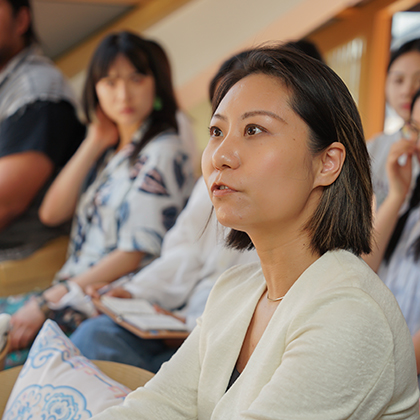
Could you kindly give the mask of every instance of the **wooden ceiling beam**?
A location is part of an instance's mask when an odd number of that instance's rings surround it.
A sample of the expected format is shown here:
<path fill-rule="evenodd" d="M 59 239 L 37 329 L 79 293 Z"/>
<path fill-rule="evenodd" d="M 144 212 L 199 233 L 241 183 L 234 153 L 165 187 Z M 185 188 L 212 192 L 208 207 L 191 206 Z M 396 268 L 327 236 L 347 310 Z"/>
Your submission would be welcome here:
<path fill-rule="evenodd" d="M 124 30 L 128 30 L 136 32 L 142 32 L 154 24 L 191 0 L 142 0 L 146 4 L 137 6 L 135 9 L 108 27 L 98 32 L 90 37 L 80 45 L 56 59 L 55 63 L 67 77 L 73 77 L 87 67 L 93 53 L 100 41 L 109 33 Z"/>
<path fill-rule="evenodd" d="M 80 3 L 84 4 L 105 5 L 133 5 L 131 6 L 140 5 L 144 5 L 153 0 L 38 0 L 38 3 Z"/>
<path fill-rule="evenodd" d="M 387 10 L 390 15 L 392 15 L 399 12 L 408 10 L 418 4 L 418 0 L 398 0 L 400 1 L 396 1 L 389 5 Z"/>

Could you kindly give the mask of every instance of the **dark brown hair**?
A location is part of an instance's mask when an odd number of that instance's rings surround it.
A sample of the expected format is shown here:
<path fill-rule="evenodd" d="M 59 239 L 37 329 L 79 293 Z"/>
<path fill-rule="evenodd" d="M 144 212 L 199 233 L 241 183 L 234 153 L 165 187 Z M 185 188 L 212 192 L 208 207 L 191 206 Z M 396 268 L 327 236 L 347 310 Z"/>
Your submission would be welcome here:
<path fill-rule="evenodd" d="M 218 85 L 221 81 L 228 73 L 237 68 L 241 67 L 242 59 L 246 57 L 248 53 L 253 50 L 245 50 L 232 56 L 223 62 L 217 72 L 213 77 L 210 82 L 209 87 L 209 94 L 210 102 L 212 102 Z"/>
<path fill-rule="evenodd" d="M 359 113 L 350 93 L 340 78 L 328 67 L 321 62 L 290 48 L 280 47 L 263 47 L 250 52 L 242 60 L 242 66 L 228 74 L 223 80 L 215 95 L 212 106 L 214 112 L 231 87 L 240 80 L 252 74 L 264 74 L 280 80 L 291 92 L 289 104 L 293 111 L 302 118 L 309 128 L 309 148 L 314 157 L 334 142 L 340 142 L 345 146 L 346 156 L 341 173 L 333 184 L 324 187 L 320 201 L 316 210 L 304 227 L 311 235 L 311 248 L 322 255 L 329 250 L 340 249 L 348 250 L 357 255 L 371 252 L 372 212 L 371 208 L 372 198 L 372 187 L 370 175 L 370 163 Z M 241 250 L 254 248 L 247 233 L 232 229 L 227 238 L 228 246 Z"/>
<path fill-rule="evenodd" d="M 14 16 L 16 16 L 22 8 L 27 8 L 31 16 L 31 19 L 29 23 L 28 28 L 24 35 L 25 45 L 28 46 L 33 43 L 38 42 L 38 38 L 37 37 L 33 26 L 32 9 L 29 0 L 7 0 L 12 7 Z"/>
<path fill-rule="evenodd" d="M 395 61 L 400 57 L 405 54 L 410 52 L 415 51 L 420 53 L 420 38 L 416 38 L 416 39 L 411 40 L 403 44 L 398 48 L 392 51 L 390 57 L 389 63 L 388 64 L 387 71 L 389 72 L 390 68 Z"/>
<path fill-rule="evenodd" d="M 304 53 L 309 56 L 318 60 L 324 63 L 325 63 L 325 61 L 317 46 L 317 45 L 310 41 L 305 39 L 301 39 L 297 41 L 290 41 L 283 45 L 286 47 L 293 48 Z"/>
<path fill-rule="evenodd" d="M 178 130 L 176 118 L 177 105 L 172 83 L 169 61 L 162 47 L 154 41 L 145 39 L 130 32 L 124 31 L 109 35 L 100 43 L 91 60 L 83 93 L 82 101 L 85 114 L 88 122 L 92 122 L 92 118 L 99 102 L 96 92 L 96 85 L 101 78 L 107 76 L 109 68 L 119 54 L 125 56 L 140 73 L 153 76 L 155 83 L 155 95 L 160 99 L 161 107 L 154 109 L 148 119 L 148 127 L 141 140 L 136 146 L 132 154 L 132 163 L 138 154 L 150 140 L 158 134 L 168 129 Z"/>

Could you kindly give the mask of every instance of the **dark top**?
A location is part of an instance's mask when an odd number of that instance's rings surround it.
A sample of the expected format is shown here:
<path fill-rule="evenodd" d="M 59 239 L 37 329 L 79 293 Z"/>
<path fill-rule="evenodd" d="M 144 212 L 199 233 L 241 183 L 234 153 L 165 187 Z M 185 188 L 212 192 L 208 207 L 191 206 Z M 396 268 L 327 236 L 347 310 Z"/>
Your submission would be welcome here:
<path fill-rule="evenodd" d="M 8 226 L 0 232 L 0 260 L 22 258 L 27 256 L 53 238 L 69 233 L 70 223 L 54 228 L 48 228 L 41 223 L 38 216 L 38 210 L 46 191 L 58 172 L 66 163 L 77 149 L 85 135 L 85 127 L 78 119 L 72 105 L 66 101 L 55 102 L 45 101 L 37 101 L 19 110 L 0 124 L 0 158 L 17 153 L 29 151 L 37 151 L 43 153 L 50 158 L 55 167 L 54 173 L 50 179 L 36 196 L 27 211 L 16 219 Z"/>
<path fill-rule="evenodd" d="M 240 375 L 240 373 L 235 366 L 229 381 L 226 391 L 227 392 L 230 388 L 233 385 Z"/>

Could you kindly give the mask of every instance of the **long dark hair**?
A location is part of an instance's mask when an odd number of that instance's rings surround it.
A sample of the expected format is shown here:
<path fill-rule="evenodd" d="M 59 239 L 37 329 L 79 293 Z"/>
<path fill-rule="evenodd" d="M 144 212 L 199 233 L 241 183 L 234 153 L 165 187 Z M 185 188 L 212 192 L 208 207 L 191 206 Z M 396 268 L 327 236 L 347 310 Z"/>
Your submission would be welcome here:
<path fill-rule="evenodd" d="M 346 147 L 346 156 L 341 173 L 334 183 L 324 188 L 317 209 L 304 227 L 311 235 L 311 249 L 321 254 L 334 249 L 346 249 L 357 255 L 371 252 L 372 213 L 371 209 L 372 195 L 372 187 L 370 175 L 370 163 L 359 113 L 350 93 L 340 78 L 328 67 L 319 61 L 293 49 L 280 46 L 260 48 L 248 53 L 242 60 L 242 66 L 226 75 L 216 93 L 212 104 L 213 114 L 224 97 L 235 83 L 252 74 L 264 74 L 281 81 L 291 92 L 290 105 L 296 114 L 300 116 L 307 125 L 310 132 L 308 146 L 313 155 L 317 155 L 334 142 L 341 142 Z M 231 229 L 226 242 L 231 247 L 242 250 L 253 248 L 252 241 L 246 233 Z"/>
<path fill-rule="evenodd" d="M 119 54 L 124 55 L 140 73 L 153 76 L 155 83 L 155 96 L 160 99 L 161 106 L 154 108 L 148 119 L 148 127 L 142 138 L 133 151 L 132 156 L 132 162 L 149 141 L 158 134 L 169 129 L 178 130 L 176 119 L 177 104 L 172 83 L 169 61 L 162 47 L 154 41 L 145 39 L 128 31 L 125 31 L 109 35 L 100 43 L 91 60 L 83 93 L 82 102 L 87 121 L 91 122 L 99 101 L 96 92 L 96 85 L 101 78 L 107 76 L 109 68 Z"/>

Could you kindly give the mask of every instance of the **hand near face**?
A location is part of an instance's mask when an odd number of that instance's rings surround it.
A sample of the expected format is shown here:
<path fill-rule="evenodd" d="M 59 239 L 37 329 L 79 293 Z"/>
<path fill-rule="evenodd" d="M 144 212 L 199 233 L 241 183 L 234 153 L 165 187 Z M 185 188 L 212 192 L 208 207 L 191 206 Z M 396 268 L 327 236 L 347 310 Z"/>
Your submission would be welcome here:
<path fill-rule="evenodd" d="M 99 105 L 96 110 L 96 117 L 94 122 L 89 126 L 88 133 L 88 138 L 97 143 L 101 146 L 104 150 L 117 144 L 119 139 L 119 135 L 117 127 L 114 122 L 109 119 Z"/>
<path fill-rule="evenodd" d="M 387 171 L 390 188 L 388 193 L 403 202 L 410 188 L 412 176 L 412 160 L 414 155 L 419 156 L 420 151 L 415 141 L 402 138 L 391 147 L 387 162 Z"/>
<path fill-rule="evenodd" d="M 21 349 L 28 347 L 34 339 L 46 319 L 35 300 L 31 300 L 24 305 L 21 309 L 12 316 L 11 321 L 10 342 L 11 344 L 10 351 Z"/>

